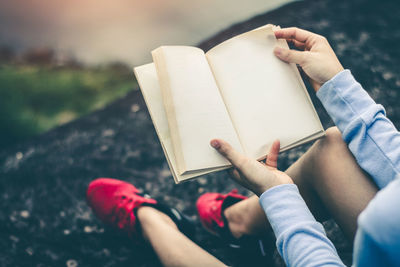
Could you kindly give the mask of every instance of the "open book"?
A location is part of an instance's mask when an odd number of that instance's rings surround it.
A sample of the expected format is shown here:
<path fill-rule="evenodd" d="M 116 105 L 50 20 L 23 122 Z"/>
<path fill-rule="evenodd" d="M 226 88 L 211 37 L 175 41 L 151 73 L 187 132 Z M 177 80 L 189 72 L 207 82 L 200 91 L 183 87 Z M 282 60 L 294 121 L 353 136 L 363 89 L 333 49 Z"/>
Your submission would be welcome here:
<path fill-rule="evenodd" d="M 153 62 L 133 69 L 138 81 L 166 157 L 176 183 L 201 175 L 231 167 L 230 163 L 208 144 L 212 138 L 219 138 L 226 140 L 237 150 L 251 158 L 262 160 L 275 139 L 281 140 L 281 152 L 323 136 L 324 131 L 296 66 L 282 62 L 272 53 L 276 45 L 287 47 L 286 41 L 276 39 L 271 26 L 265 26 L 231 38 L 205 53 L 200 48 L 185 46 L 162 46 L 152 52 Z"/>

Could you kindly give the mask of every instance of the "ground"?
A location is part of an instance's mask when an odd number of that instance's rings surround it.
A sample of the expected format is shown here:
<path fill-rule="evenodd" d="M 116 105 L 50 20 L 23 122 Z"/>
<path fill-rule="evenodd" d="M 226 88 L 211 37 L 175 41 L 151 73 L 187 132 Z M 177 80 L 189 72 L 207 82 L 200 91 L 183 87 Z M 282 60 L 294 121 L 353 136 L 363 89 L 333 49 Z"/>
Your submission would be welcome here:
<path fill-rule="evenodd" d="M 103 109 L 23 143 L 0 151 L 0 266 L 159 266 L 158 260 L 149 248 L 136 246 L 129 240 L 105 229 L 100 221 L 95 218 L 85 202 L 85 191 L 89 182 L 96 177 L 115 177 L 134 183 L 137 187 L 179 209 L 197 221 L 195 241 L 228 264 L 235 266 L 265 266 L 267 261 L 244 254 L 238 254 L 225 247 L 221 241 L 205 232 L 198 222 L 194 203 L 201 193 L 212 191 L 227 192 L 237 187 L 224 172 L 209 175 L 178 185 L 174 184 L 142 97 L 139 90 L 134 90 L 125 97 Z M 389 118 L 399 127 L 400 121 L 399 90 L 400 76 L 398 69 L 400 59 L 398 45 L 400 38 L 400 1 L 347 1 L 321 0 L 296 2 L 233 26 L 202 43 L 200 47 L 207 49 L 230 37 L 268 23 L 278 24 L 284 27 L 293 25 L 317 32 L 327 37 L 345 68 L 351 69 L 354 75 L 376 101 L 384 105 Z M 351 263 L 351 245 L 343 239 L 342 233 L 331 220 L 324 224 L 346 265 Z M 281 155 L 280 168 L 284 169 L 308 148 L 302 147 Z M 333 124 L 317 100 L 313 99 L 325 128 Z M 281 266 L 282 262 L 274 252 L 274 266 Z M 250 194 L 240 188 L 241 193 Z"/>

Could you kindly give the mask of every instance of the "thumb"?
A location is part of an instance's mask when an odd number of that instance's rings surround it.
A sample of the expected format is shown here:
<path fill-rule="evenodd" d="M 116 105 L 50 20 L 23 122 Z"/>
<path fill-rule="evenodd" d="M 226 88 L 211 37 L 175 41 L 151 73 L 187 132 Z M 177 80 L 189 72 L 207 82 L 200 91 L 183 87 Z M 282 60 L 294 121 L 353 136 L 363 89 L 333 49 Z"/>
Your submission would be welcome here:
<path fill-rule="evenodd" d="M 241 154 L 231 147 L 231 145 L 225 141 L 220 139 L 212 139 L 210 143 L 212 147 L 216 149 L 219 153 L 232 163 L 232 165 L 240 170 L 240 166 L 241 168 L 244 162 L 246 162 L 246 157 Z"/>
<path fill-rule="evenodd" d="M 266 163 L 266 165 L 275 169 L 277 168 L 277 164 L 278 156 L 280 148 L 280 142 L 279 140 L 275 140 L 273 143 L 267 156 Z"/>
<path fill-rule="evenodd" d="M 280 59 L 286 62 L 291 63 L 295 63 L 300 65 L 304 62 L 305 54 L 307 52 L 302 51 L 298 51 L 279 47 L 275 47 L 274 52 L 275 55 Z"/>

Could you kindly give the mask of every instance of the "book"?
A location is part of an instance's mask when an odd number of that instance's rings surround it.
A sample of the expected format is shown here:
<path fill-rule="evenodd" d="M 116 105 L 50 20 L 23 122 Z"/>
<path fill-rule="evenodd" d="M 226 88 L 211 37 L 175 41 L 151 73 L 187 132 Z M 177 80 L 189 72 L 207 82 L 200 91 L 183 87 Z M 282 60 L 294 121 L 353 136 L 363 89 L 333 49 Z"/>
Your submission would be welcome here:
<path fill-rule="evenodd" d="M 281 152 L 324 136 L 323 127 L 312 103 L 296 65 L 286 63 L 278 59 L 273 53 L 275 46 L 288 47 L 285 40 L 276 40 L 273 30 L 277 26 L 267 25 L 234 37 L 214 47 L 207 52 L 195 47 L 185 46 L 162 46 L 152 51 L 153 62 L 133 69 L 136 76 L 165 155 L 175 181 L 177 183 L 208 173 L 230 168 L 231 164 L 208 144 L 214 138 L 221 138 L 230 143 L 233 148 L 251 158 L 263 160 L 274 140 L 279 139 L 281 143 Z"/>

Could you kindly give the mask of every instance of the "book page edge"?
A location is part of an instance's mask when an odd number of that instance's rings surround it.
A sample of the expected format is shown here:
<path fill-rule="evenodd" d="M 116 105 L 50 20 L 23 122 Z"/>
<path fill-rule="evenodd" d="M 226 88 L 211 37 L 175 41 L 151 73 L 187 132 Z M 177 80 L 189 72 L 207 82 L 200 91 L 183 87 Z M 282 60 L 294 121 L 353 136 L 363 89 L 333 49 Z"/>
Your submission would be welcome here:
<path fill-rule="evenodd" d="M 177 124 L 174 105 L 173 100 L 171 96 L 171 88 L 170 88 L 168 75 L 166 73 L 166 69 L 164 57 L 162 50 L 164 46 L 161 46 L 151 52 L 156 69 L 157 74 L 161 90 L 164 106 L 166 112 L 170 133 L 171 138 L 176 161 L 178 174 L 182 175 L 186 171 L 186 166 L 182 152 L 182 149 L 180 143 L 180 137 L 178 131 L 171 131 L 171 129 L 178 129 Z M 160 76 L 167 81 L 163 87 L 160 81 Z"/>

